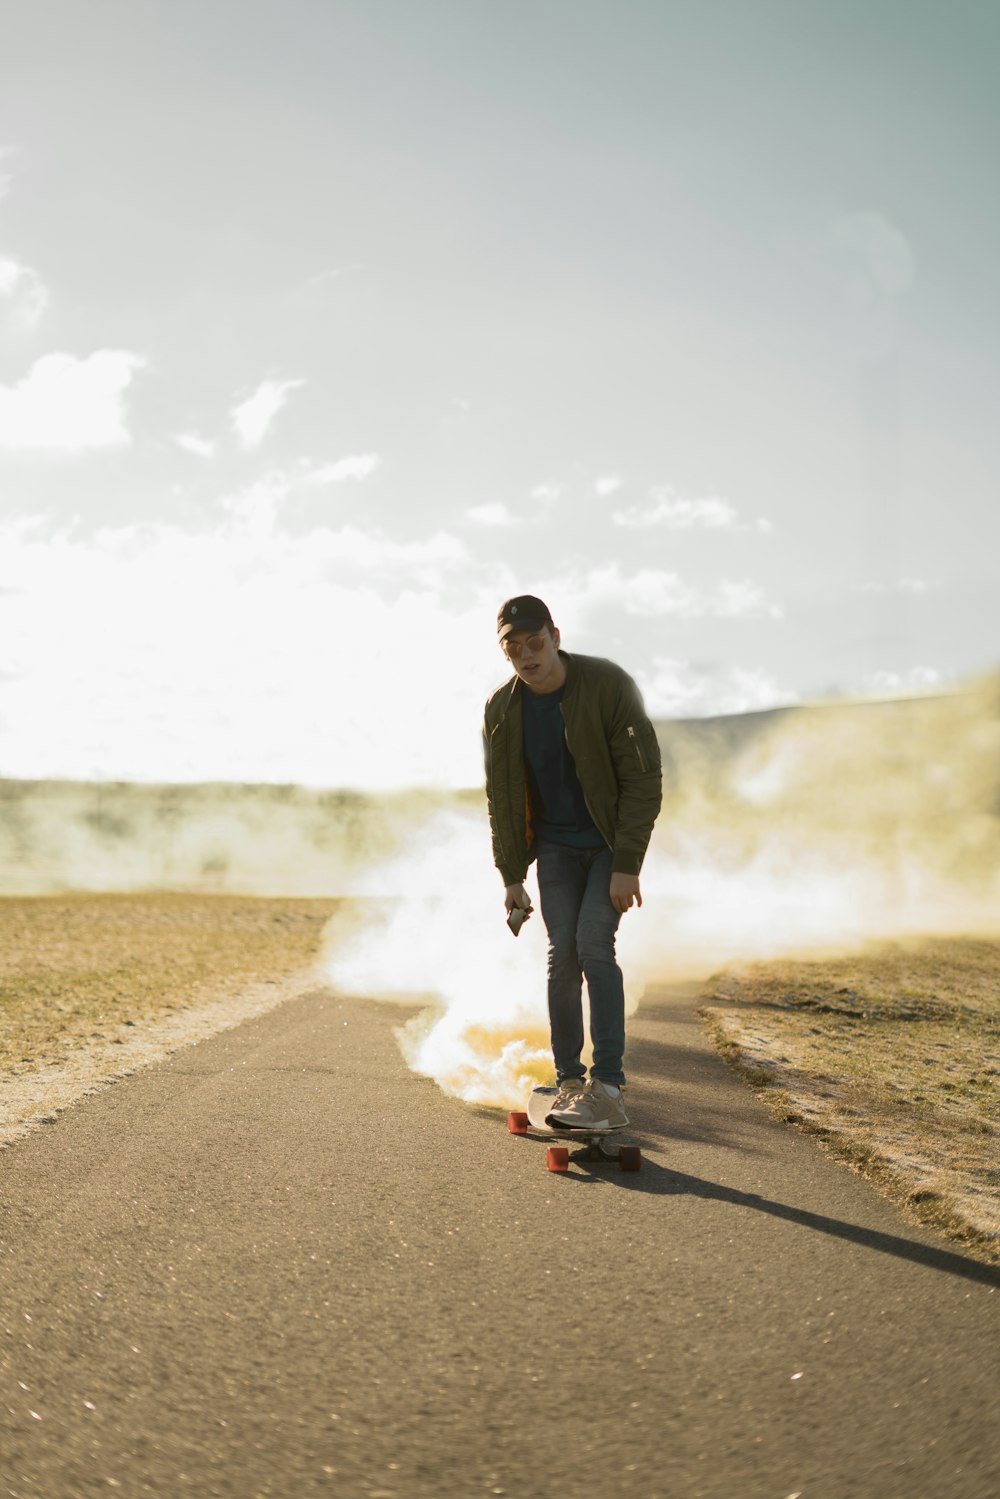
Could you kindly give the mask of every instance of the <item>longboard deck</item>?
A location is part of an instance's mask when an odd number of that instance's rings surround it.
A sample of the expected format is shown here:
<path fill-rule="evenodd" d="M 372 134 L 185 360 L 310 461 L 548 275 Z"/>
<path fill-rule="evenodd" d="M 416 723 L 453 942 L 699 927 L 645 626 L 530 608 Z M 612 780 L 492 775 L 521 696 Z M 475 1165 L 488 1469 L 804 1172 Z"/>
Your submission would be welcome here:
<path fill-rule="evenodd" d="M 510 1133 L 525 1135 L 532 1133 L 560 1143 L 549 1144 L 546 1162 L 548 1169 L 555 1172 L 567 1172 L 570 1160 L 583 1163 L 617 1163 L 624 1172 L 641 1170 L 641 1152 L 638 1146 L 624 1145 L 609 1149 L 606 1142 L 613 1136 L 622 1132 L 628 1126 L 618 1126 L 602 1129 L 552 1126 L 546 1122 L 551 1103 L 558 1091 L 557 1087 L 540 1087 L 532 1090 L 526 1113 L 512 1112 L 508 1117 L 508 1129 Z"/>

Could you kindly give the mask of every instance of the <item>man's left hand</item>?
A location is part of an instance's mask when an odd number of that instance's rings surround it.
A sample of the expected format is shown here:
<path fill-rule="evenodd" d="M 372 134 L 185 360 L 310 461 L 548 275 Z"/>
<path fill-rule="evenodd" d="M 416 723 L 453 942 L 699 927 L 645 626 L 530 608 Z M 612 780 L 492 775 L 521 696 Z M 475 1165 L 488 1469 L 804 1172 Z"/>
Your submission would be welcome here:
<path fill-rule="evenodd" d="M 610 888 L 610 896 L 611 902 L 617 913 L 622 914 L 630 908 L 634 901 L 639 907 L 643 906 L 638 877 L 619 872 L 613 872 L 611 877 Z"/>

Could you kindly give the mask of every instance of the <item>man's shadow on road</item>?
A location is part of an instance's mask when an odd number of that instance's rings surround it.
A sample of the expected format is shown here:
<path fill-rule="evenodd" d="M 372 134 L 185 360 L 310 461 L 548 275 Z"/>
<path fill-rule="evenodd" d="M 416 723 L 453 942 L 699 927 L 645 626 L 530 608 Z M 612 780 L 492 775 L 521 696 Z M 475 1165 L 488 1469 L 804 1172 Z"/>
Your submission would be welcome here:
<path fill-rule="evenodd" d="M 602 1165 L 592 1170 L 586 1162 L 573 1164 L 562 1180 L 591 1184 L 602 1181 L 647 1195 L 686 1196 L 729 1203 L 737 1207 L 751 1209 L 883 1253 L 906 1259 L 926 1267 L 996 1287 L 1000 1286 L 1000 1269 L 953 1252 L 819 1214 L 662 1166 L 645 1156 L 639 1173 L 623 1172 L 616 1167 Z"/>

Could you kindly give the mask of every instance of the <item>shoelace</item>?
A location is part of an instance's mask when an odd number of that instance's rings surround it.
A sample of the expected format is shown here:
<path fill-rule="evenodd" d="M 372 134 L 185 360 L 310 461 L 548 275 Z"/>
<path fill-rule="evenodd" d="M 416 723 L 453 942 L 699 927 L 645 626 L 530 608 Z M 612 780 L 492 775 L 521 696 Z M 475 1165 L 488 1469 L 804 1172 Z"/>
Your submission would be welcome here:
<path fill-rule="evenodd" d="M 555 1109 L 562 1109 L 583 1097 L 583 1088 L 571 1088 L 565 1085 L 561 1085 L 552 1106 Z"/>

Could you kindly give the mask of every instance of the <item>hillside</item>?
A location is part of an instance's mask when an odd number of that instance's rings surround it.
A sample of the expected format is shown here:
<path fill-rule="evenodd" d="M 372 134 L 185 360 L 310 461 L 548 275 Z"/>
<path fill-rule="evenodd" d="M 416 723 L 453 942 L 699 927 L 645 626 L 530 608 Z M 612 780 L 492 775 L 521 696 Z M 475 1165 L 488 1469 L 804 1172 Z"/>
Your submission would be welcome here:
<path fill-rule="evenodd" d="M 710 863 L 721 875 L 765 857 L 787 868 L 796 861 L 850 863 L 908 879 L 916 868 L 963 889 L 993 884 L 1000 869 L 1000 674 L 946 697 L 805 706 L 721 718 L 663 722 L 656 725 L 667 769 L 665 803 L 653 844 L 660 861 Z M 350 892 L 356 871 L 404 850 L 419 829 L 446 809 L 479 811 L 483 792 L 412 789 L 377 795 L 348 790 L 314 790 L 292 785 L 90 783 L 69 781 L 0 780 L 0 894 L 157 890 L 326 897 Z"/>

